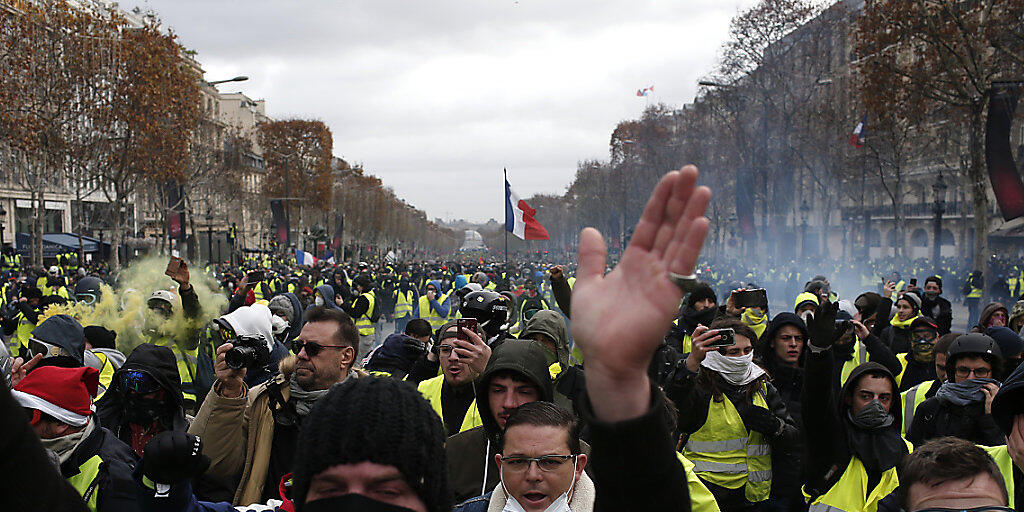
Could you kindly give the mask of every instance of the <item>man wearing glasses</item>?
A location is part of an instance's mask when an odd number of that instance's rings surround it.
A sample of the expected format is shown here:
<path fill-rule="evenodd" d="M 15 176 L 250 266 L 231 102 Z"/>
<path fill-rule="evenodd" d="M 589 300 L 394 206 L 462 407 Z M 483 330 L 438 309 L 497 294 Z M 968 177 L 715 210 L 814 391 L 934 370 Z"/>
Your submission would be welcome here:
<path fill-rule="evenodd" d="M 992 378 L 1000 373 L 1001 355 L 998 345 L 989 336 L 979 333 L 972 333 L 958 337 L 949 348 L 946 363 L 948 381 L 939 388 L 934 397 L 924 401 L 915 412 L 907 437 L 917 447 L 932 439 L 945 436 L 953 436 L 982 445 L 991 446 L 1005 444 L 1005 437 L 996 424 L 991 414 L 992 401 L 999 389 L 999 382 Z"/>
<path fill-rule="evenodd" d="M 499 509 L 527 512 L 554 510 L 592 511 L 596 495 L 594 484 L 584 471 L 587 463 L 587 455 L 581 452 L 578 420 L 570 413 L 550 402 L 531 402 L 518 407 L 508 418 L 502 438 L 502 449 L 495 457 L 501 482 L 488 494 L 467 501 L 455 508 L 453 512 L 480 512 Z"/>
<path fill-rule="evenodd" d="M 325 395 L 330 387 L 347 379 L 367 375 L 353 369 L 359 338 L 353 319 L 340 310 L 314 307 L 306 312 L 305 324 L 292 345 L 293 354 L 279 363 L 279 373 L 269 382 L 250 388 L 244 382 L 246 368 L 233 369 L 227 364 L 226 355 L 233 347 L 232 343 L 224 343 L 217 349 L 215 367 L 217 380 L 189 429 L 189 433 L 204 439 L 203 451 L 213 462 L 205 475 L 213 480 L 212 484 L 235 490 L 233 495 L 204 494 L 205 499 L 230 500 L 236 505 L 245 505 L 279 497 L 279 487 L 284 476 L 291 472 L 300 427 L 316 402 Z"/>
<path fill-rule="evenodd" d="M 464 327 L 460 329 L 456 320 L 445 324 L 439 329 L 435 349 L 440 362 L 442 375 L 420 382 L 418 388 L 441 418 L 448 436 L 480 426 L 482 422 L 474 390 L 473 381 L 483 373 L 491 354 L 491 350 L 483 340 L 479 333 Z"/>

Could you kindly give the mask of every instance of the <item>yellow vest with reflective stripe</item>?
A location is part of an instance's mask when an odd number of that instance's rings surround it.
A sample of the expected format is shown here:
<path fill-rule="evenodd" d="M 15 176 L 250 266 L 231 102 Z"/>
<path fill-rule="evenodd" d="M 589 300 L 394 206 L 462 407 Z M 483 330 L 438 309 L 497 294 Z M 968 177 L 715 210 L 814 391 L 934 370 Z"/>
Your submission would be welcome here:
<path fill-rule="evenodd" d="M 98 350 L 91 352 L 102 362 L 99 377 L 99 389 L 97 395 L 93 400 L 94 403 L 100 399 L 104 395 L 106 390 L 109 389 L 115 370 L 113 365 L 106 354 Z"/>
<path fill-rule="evenodd" d="M 164 346 L 170 348 L 175 355 L 184 401 L 195 403 L 197 399 L 196 398 L 194 386 L 194 377 L 197 371 L 198 351 L 198 347 L 191 350 L 184 350 L 172 339 L 168 337 L 163 337 L 153 341 L 154 345 Z"/>
<path fill-rule="evenodd" d="M 366 336 L 375 334 L 375 328 L 371 318 L 375 304 L 375 297 L 372 291 L 361 294 L 360 297 L 366 297 L 368 301 L 367 311 L 357 319 L 355 323 L 360 335 Z"/>
<path fill-rule="evenodd" d="M 418 389 L 423 396 L 427 399 L 433 409 L 439 416 L 443 423 L 444 419 L 442 408 L 441 392 L 444 379 L 443 375 L 438 376 L 424 381 L 418 385 Z M 459 431 L 462 432 L 473 428 L 482 425 L 482 421 L 474 398 L 467 411 Z"/>
<path fill-rule="evenodd" d="M 397 319 L 403 318 L 407 316 L 411 316 L 413 309 L 412 302 L 414 291 L 410 289 L 407 293 L 403 293 L 399 290 L 396 291 L 396 302 L 394 312 L 394 317 Z"/>
<path fill-rule="evenodd" d="M 977 288 L 972 285 L 970 291 L 967 295 L 966 297 L 969 298 L 981 298 L 983 294 L 983 290 L 979 288 Z"/>
<path fill-rule="evenodd" d="M 1008 452 L 1006 444 L 992 447 L 986 446 L 981 446 L 994 460 L 1000 471 L 1003 476 L 1009 499 L 1008 507 L 1015 509 L 1015 489 L 1013 471 L 1014 463 Z"/>
<path fill-rule="evenodd" d="M 681 453 L 676 452 L 677 457 L 683 466 L 689 492 L 691 504 L 691 510 L 694 512 L 720 512 L 720 509 L 714 496 L 697 476 L 694 471 L 694 463 L 686 459 Z"/>
<path fill-rule="evenodd" d="M 426 295 L 419 297 L 418 306 L 418 310 L 419 318 L 427 320 L 433 330 L 440 328 L 445 322 L 444 317 L 441 317 L 439 312 L 432 307 L 429 300 Z"/>
<path fill-rule="evenodd" d="M 771 448 L 761 433 L 748 430 L 731 400 L 725 397 L 718 401 L 713 398 L 709 401 L 707 419 L 702 427 L 690 435 L 684 448 L 684 456 L 693 462 L 695 471 L 702 479 L 716 485 L 731 489 L 745 488 L 745 499 L 754 504 L 768 499 L 771 486 Z M 768 409 L 764 394 L 767 387 L 763 386 L 754 396 L 753 406 Z"/>
<path fill-rule="evenodd" d="M 31 334 L 36 325 L 27 320 L 23 313 L 19 311 L 15 317 L 18 319 L 18 325 L 15 334 L 11 339 L 10 345 L 11 347 L 11 357 L 20 356 L 24 358 L 28 355 L 28 345 Z"/>
<path fill-rule="evenodd" d="M 902 368 L 900 372 L 896 377 L 896 381 L 899 386 L 906 371 L 908 364 L 908 353 L 901 353 L 896 355 L 897 358 Z"/>
<path fill-rule="evenodd" d="M 854 351 L 851 360 L 845 362 L 841 371 L 840 384 L 844 384 L 848 379 L 854 369 L 868 360 L 868 355 L 866 346 L 863 342 L 855 338 L 856 347 Z"/>
<path fill-rule="evenodd" d="M 878 508 L 878 502 L 897 488 L 899 484 L 896 468 L 891 468 L 883 473 L 878 483 L 866 496 L 868 476 L 862 462 L 857 457 L 851 457 L 850 462 L 839 480 L 824 494 L 816 498 L 809 507 L 808 512 L 876 512 Z M 912 451 L 912 445 L 908 444 L 908 449 Z"/>
<path fill-rule="evenodd" d="M 103 461 L 99 455 L 94 455 L 79 466 L 77 474 L 67 478 L 67 480 L 80 494 L 90 510 L 94 512 L 97 510 L 98 479 L 100 467 Z"/>
<path fill-rule="evenodd" d="M 901 393 L 901 402 L 903 409 L 903 425 L 901 430 L 903 437 L 907 437 L 909 429 L 912 423 L 913 417 L 917 407 L 926 399 L 926 395 L 930 390 L 936 381 L 930 380 L 916 385 Z"/>

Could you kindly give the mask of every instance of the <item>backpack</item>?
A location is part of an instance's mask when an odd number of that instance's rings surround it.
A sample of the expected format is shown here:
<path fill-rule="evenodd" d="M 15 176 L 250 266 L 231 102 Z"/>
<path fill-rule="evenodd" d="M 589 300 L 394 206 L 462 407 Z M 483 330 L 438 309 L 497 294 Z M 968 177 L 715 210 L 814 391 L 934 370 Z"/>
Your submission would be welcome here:
<path fill-rule="evenodd" d="M 381 317 L 382 311 L 380 306 L 381 302 L 381 295 L 375 289 L 370 292 L 374 295 L 374 303 L 373 310 L 370 315 L 370 320 L 374 323 L 378 322 Z"/>

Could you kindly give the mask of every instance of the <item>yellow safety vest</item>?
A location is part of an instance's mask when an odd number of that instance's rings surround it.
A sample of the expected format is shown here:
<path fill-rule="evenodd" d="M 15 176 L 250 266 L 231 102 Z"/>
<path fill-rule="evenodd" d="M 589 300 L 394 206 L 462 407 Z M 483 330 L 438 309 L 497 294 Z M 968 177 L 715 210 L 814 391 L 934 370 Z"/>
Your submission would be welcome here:
<path fill-rule="evenodd" d="M 1009 499 L 1008 507 L 1015 509 L 1015 489 L 1013 471 L 1014 463 L 1008 452 L 1007 445 L 1002 445 L 998 446 L 981 446 L 993 459 L 1003 476 Z"/>
<path fill-rule="evenodd" d="M 903 409 L 903 419 L 902 433 L 903 437 L 907 437 L 917 407 L 926 399 L 926 395 L 934 385 L 935 380 L 929 380 L 916 385 L 901 393 L 901 402 Z"/>
<path fill-rule="evenodd" d="M 857 346 L 853 354 L 853 358 L 850 360 L 845 362 L 841 371 L 841 377 L 840 384 L 845 383 L 854 369 L 868 360 L 868 355 L 866 347 L 863 341 L 858 340 L 855 338 L 854 342 Z"/>
<path fill-rule="evenodd" d="M 175 355 L 184 401 L 188 402 L 190 401 L 194 404 L 197 400 L 194 387 L 194 377 L 197 373 L 198 351 L 198 347 L 191 350 L 183 350 L 178 343 L 168 337 L 164 337 L 158 339 L 153 342 L 155 345 L 169 347 Z"/>
<path fill-rule="evenodd" d="M 18 321 L 18 325 L 16 329 L 15 334 L 11 339 L 10 343 L 11 351 L 11 358 L 19 356 L 27 359 L 29 339 L 36 325 L 27 320 L 24 314 L 19 311 L 15 317 Z"/>
<path fill-rule="evenodd" d="M 679 452 L 676 452 L 677 457 L 683 466 L 689 491 L 691 504 L 691 510 L 695 512 L 720 512 L 720 509 L 714 496 L 697 476 L 694 471 L 694 463 L 689 460 Z"/>
<path fill-rule="evenodd" d="M 99 455 L 94 455 L 78 467 L 78 473 L 66 479 L 80 494 L 90 510 L 94 512 L 97 510 L 97 503 L 98 499 L 97 495 L 99 480 L 100 467 L 103 461 Z"/>
<path fill-rule="evenodd" d="M 442 409 L 441 392 L 444 379 L 444 375 L 442 375 L 423 381 L 418 386 L 419 392 L 427 399 L 431 406 L 443 422 L 444 418 Z M 473 428 L 482 425 L 482 421 L 474 398 L 467 411 L 459 431 L 462 432 Z"/>
<path fill-rule="evenodd" d="M 877 485 L 866 495 L 868 476 L 862 462 L 856 457 L 851 457 L 850 462 L 839 480 L 824 494 L 816 498 L 809 507 L 808 512 L 876 512 L 878 508 L 878 502 L 897 488 L 899 484 L 896 468 L 891 468 L 883 473 Z M 811 498 L 804 492 L 805 499 Z M 913 448 L 908 442 L 908 450 Z"/>
<path fill-rule="evenodd" d="M 981 288 L 977 288 L 972 285 L 970 291 L 967 295 L 966 297 L 969 298 L 981 298 L 983 294 L 983 290 Z"/>
<path fill-rule="evenodd" d="M 421 319 L 427 320 L 433 330 L 440 328 L 445 322 L 445 318 L 440 316 L 440 313 L 432 307 L 429 300 L 426 295 L 419 297 L 418 306 L 418 314 Z"/>
<path fill-rule="evenodd" d="M 115 370 L 107 355 L 102 352 L 97 350 L 91 352 L 102 362 L 99 377 L 99 388 L 96 396 L 93 400 L 94 403 L 102 397 L 110 386 Z"/>
<path fill-rule="evenodd" d="M 895 355 L 900 363 L 902 368 L 900 372 L 896 377 L 896 381 L 899 386 L 906 371 L 908 364 L 907 355 L 909 354 L 903 353 Z"/>
<path fill-rule="evenodd" d="M 411 288 L 408 292 L 403 293 L 399 290 L 396 290 L 396 302 L 394 312 L 394 317 L 397 319 L 403 318 L 407 316 L 411 316 L 413 309 L 412 303 L 414 292 Z"/>
<path fill-rule="evenodd" d="M 375 304 L 375 295 L 371 292 L 365 292 L 359 296 L 362 297 L 366 297 L 368 301 L 368 306 L 366 312 L 357 319 L 355 323 L 360 335 L 364 336 L 373 335 L 375 332 L 375 328 L 371 318 Z"/>
<path fill-rule="evenodd" d="M 703 479 L 713 484 L 730 489 L 745 487 L 745 499 L 754 504 L 768 499 L 771 486 L 772 473 L 771 466 L 771 448 L 761 433 L 748 430 L 731 400 L 724 397 L 719 401 L 713 399 L 709 400 L 707 419 L 702 427 L 690 435 L 684 448 L 684 456 L 693 462 L 696 473 Z M 766 387 L 762 386 L 754 396 L 753 406 L 768 409 L 765 397 Z"/>

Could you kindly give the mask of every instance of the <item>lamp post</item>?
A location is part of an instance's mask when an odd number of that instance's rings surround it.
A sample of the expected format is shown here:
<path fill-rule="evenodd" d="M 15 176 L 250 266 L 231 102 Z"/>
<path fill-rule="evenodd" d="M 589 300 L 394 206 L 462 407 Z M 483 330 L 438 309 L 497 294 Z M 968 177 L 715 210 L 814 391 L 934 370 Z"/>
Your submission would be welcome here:
<path fill-rule="evenodd" d="M 933 262 L 935 275 L 939 275 L 941 268 L 941 245 L 942 223 L 942 217 L 945 211 L 945 195 L 948 187 L 945 183 L 941 170 L 936 181 L 932 186 L 934 195 L 933 214 L 934 212 L 934 225 Z"/>
<path fill-rule="evenodd" d="M 0 247 L 4 247 L 4 231 L 5 227 L 4 224 L 7 214 L 7 210 L 0 203 Z"/>
<path fill-rule="evenodd" d="M 219 80 L 207 82 L 211 86 L 223 83 L 247 81 L 249 78 L 246 76 L 237 76 L 232 78 L 223 80 Z"/>
<path fill-rule="evenodd" d="M 211 210 L 208 209 L 205 218 L 208 228 L 208 261 L 211 262 L 213 261 L 212 245 L 212 224 L 213 218 Z"/>
<path fill-rule="evenodd" d="M 803 200 L 800 207 L 801 217 L 801 257 L 806 259 L 807 253 L 807 221 L 810 208 L 806 200 Z"/>

